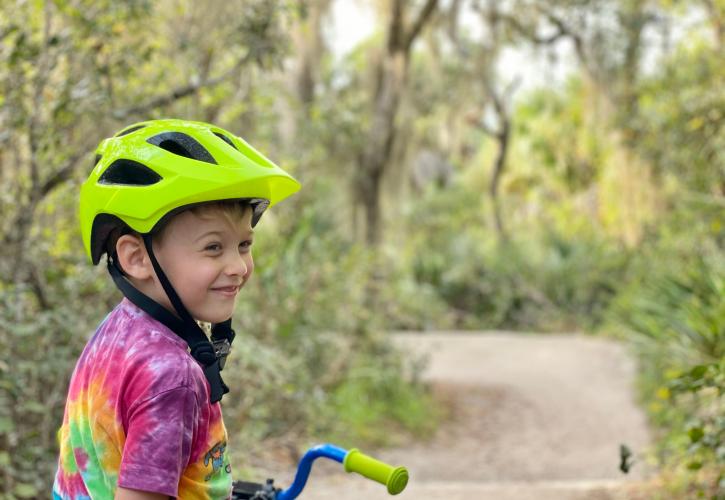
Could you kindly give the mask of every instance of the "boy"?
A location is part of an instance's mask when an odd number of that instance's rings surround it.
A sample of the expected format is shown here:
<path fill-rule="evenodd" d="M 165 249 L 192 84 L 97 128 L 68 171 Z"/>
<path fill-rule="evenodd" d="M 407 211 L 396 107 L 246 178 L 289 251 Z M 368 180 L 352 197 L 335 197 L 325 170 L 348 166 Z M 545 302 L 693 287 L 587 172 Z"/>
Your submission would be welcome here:
<path fill-rule="evenodd" d="M 71 380 L 63 423 L 59 432 L 60 458 L 53 488 L 53 499 L 151 499 L 175 497 L 186 499 L 229 498 L 232 482 L 225 431 L 219 401 L 228 390 L 220 375 L 234 332 L 229 328 L 236 295 L 253 273 L 253 229 L 265 209 L 299 190 L 299 183 L 239 138 L 222 129 L 203 123 L 178 120 L 153 120 L 132 125 L 99 145 L 94 169 L 82 187 L 80 201 L 81 226 L 85 249 L 94 265 L 106 253 L 109 273 L 125 297 L 101 324 L 81 355 Z M 212 345 L 197 321 L 212 323 Z"/>

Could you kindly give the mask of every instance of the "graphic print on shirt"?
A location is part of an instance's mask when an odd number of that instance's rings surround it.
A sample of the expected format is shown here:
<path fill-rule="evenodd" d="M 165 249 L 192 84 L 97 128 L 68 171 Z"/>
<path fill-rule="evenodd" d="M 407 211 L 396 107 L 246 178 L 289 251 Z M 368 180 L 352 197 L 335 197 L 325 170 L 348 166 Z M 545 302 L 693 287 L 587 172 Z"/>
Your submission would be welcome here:
<path fill-rule="evenodd" d="M 210 462 L 212 466 L 212 471 L 205 477 L 205 481 L 209 481 L 214 474 L 216 474 L 218 470 L 222 468 L 224 464 L 224 452 L 226 449 L 226 441 L 217 443 L 214 447 L 207 452 L 204 458 L 204 465 L 208 467 Z"/>

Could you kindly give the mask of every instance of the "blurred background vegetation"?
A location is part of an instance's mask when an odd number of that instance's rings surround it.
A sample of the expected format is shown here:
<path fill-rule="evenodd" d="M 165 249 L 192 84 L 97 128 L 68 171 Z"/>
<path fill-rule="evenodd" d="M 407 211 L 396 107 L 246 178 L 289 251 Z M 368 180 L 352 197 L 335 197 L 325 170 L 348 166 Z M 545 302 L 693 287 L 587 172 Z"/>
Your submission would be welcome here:
<path fill-rule="evenodd" d="M 273 442 L 295 451 L 314 435 L 348 444 L 391 444 L 391 436 L 429 435 L 442 415 L 417 376 L 421 368 L 390 348 L 386 331 L 408 329 L 490 329 L 590 332 L 627 338 L 641 359 L 641 396 L 657 432 L 656 458 L 672 496 L 725 490 L 725 169 L 724 0 L 416 0 L 125 0 L 11 0 L 0 3 L 0 402 L 0 498 L 45 497 L 56 465 L 55 433 L 60 424 L 69 376 L 85 341 L 119 296 L 102 267 L 93 270 L 84 259 L 76 212 L 78 187 L 90 170 L 96 143 L 132 121 L 175 116 L 213 122 L 242 136 L 302 181 L 303 191 L 265 216 L 255 248 L 256 276 L 239 299 L 236 351 L 227 371 L 234 392 L 224 411 L 241 470 L 255 465 L 250 457 Z M 356 14 L 370 12 L 369 30 L 350 50 L 340 51 L 339 36 L 367 19 Z"/>

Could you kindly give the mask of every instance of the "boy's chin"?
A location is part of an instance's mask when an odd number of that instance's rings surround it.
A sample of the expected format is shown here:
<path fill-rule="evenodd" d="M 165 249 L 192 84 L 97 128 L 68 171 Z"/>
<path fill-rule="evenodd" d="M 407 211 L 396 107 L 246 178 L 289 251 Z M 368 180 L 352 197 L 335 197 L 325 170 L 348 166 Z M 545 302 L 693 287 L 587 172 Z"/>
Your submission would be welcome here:
<path fill-rule="evenodd" d="M 199 321 L 213 324 L 220 323 L 227 320 L 232 316 L 233 310 L 226 311 L 227 310 L 220 310 L 213 311 L 201 311 L 197 314 L 192 313 L 193 317 Z"/>

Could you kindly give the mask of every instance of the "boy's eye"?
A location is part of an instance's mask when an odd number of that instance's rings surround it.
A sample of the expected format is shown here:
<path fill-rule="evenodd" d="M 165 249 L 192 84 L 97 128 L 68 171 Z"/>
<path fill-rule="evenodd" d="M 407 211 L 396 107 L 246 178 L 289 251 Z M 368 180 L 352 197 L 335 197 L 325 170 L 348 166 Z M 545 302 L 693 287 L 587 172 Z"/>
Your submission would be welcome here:
<path fill-rule="evenodd" d="M 248 249 L 252 246 L 253 242 L 254 241 L 249 240 L 245 240 L 247 241 L 244 241 L 239 244 L 239 248 L 244 250 Z"/>
<path fill-rule="evenodd" d="M 217 243 L 213 243 L 206 246 L 205 249 L 207 251 L 218 251 L 221 249 L 221 245 Z"/>

